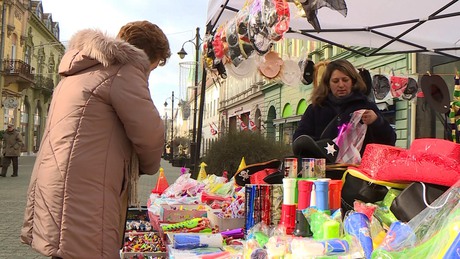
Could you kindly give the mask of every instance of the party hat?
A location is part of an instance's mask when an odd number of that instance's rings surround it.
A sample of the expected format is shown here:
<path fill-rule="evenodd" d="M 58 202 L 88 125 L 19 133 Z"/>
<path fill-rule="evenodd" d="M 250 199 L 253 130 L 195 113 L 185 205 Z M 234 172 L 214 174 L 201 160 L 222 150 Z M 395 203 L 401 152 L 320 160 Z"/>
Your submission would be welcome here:
<path fill-rule="evenodd" d="M 200 170 L 197 177 L 197 181 L 201 181 L 205 179 L 207 176 L 205 169 L 205 168 L 207 165 L 206 163 L 202 162 L 200 165 Z"/>
<path fill-rule="evenodd" d="M 242 157 L 240 164 L 237 170 L 237 172 L 238 172 L 245 168 L 246 167 L 248 166 L 246 165 L 244 157 Z"/>
<path fill-rule="evenodd" d="M 164 190 L 168 188 L 169 186 L 168 182 L 164 174 L 164 170 L 165 169 L 161 168 L 159 170 L 159 175 L 157 181 L 157 183 L 155 187 L 152 191 L 152 193 L 159 194 L 161 195 L 164 191 Z"/>

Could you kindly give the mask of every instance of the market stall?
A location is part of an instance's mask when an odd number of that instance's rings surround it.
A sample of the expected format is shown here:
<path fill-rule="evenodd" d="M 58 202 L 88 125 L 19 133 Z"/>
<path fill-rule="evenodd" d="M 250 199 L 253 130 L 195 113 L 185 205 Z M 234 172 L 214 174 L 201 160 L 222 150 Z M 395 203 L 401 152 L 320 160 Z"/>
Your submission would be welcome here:
<path fill-rule="evenodd" d="M 128 232 L 123 257 L 128 258 L 208 258 L 326 258 L 333 256 L 352 258 L 458 258 L 460 210 L 460 182 L 458 173 L 460 168 L 460 145 L 448 141 L 427 139 L 414 145 L 411 151 L 382 145 L 371 146 L 362 165 L 356 168 L 349 167 L 342 180 L 333 180 L 323 177 L 326 169 L 321 158 L 302 158 L 297 161 L 290 157 L 281 162 L 275 160 L 249 165 L 242 165 L 231 179 L 201 172 L 201 177 L 195 181 L 187 171 L 160 193 L 154 188 L 144 213 L 148 215 L 150 224 L 130 223 L 128 230 L 150 230 L 150 234 Z M 446 166 L 452 168 L 449 179 L 429 178 L 430 173 L 434 168 L 448 172 Z M 389 168 L 399 163 L 400 168 L 406 166 L 413 169 L 404 169 L 397 175 L 386 174 L 379 168 Z M 415 171 L 419 174 L 411 181 L 405 179 Z M 140 245 L 135 241 L 138 234 L 144 238 Z M 450 147 L 439 156 L 439 152 L 446 144 Z M 419 153 L 421 146 L 428 147 L 428 152 Z M 451 158 L 457 158 L 453 170 Z M 414 160 L 406 160 L 410 153 Z M 148 251 L 130 251 L 129 248 Z"/>
<path fill-rule="evenodd" d="M 137 235 L 128 231 L 123 258 L 159 257 L 178 258 L 429 258 L 459 258 L 460 238 L 460 145 L 450 140 L 426 138 L 414 140 L 407 149 L 368 143 L 361 160 L 338 161 L 335 155 L 349 147 L 341 142 L 304 144 L 313 152 L 297 152 L 294 156 L 246 165 L 243 158 L 240 166 L 230 179 L 217 172 L 207 173 L 203 165 L 195 181 L 186 170 L 173 184 L 161 182 L 164 177 L 161 171 L 158 184 L 154 187 L 145 210 L 149 223 L 130 223 L 128 229 L 151 227 L 140 244 L 132 244 Z M 209 1 L 208 24 L 212 34 L 205 44 L 207 65 L 222 73 L 224 64 L 233 68 L 243 65 L 252 55 L 269 56 L 276 63 L 279 57 L 270 52 L 271 44 L 289 36 L 319 40 L 368 56 L 415 52 L 429 52 L 455 59 L 460 58 L 459 33 L 452 33 L 450 24 L 460 22 L 460 4 L 456 1 L 408 1 L 393 3 L 386 1 L 338 1 L 334 4 L 323 1 L 312 1 L 318 4 L 313 7 L 309 1 L 268 1 L 216 0 Z M 327 170 L 342 170 L 343 177 L 336 179 L 327 178 Z M 362 46 L 374 49 L 365 53 L 347 46 Z M 148 251 L 132 251 L 133 247 L 151 249 Z M 272 66 L 264 75 L 270 75 Z"/>

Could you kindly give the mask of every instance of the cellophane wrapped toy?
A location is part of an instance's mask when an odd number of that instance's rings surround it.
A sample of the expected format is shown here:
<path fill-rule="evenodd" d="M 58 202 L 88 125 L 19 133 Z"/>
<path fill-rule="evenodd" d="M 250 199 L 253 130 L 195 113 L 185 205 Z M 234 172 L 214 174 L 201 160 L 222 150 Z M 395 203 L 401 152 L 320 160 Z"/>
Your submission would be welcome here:
<path fill-rule="evenodd" d="M 382 243 L 372 254 L 372 258 L 396 258 L 459 258 L 460 238 L 460 180 L 447 191 L 431 204 L 427 204 L 428 207 L 407 223 L 395 222 L 391 225 L 390 229 Z"/>

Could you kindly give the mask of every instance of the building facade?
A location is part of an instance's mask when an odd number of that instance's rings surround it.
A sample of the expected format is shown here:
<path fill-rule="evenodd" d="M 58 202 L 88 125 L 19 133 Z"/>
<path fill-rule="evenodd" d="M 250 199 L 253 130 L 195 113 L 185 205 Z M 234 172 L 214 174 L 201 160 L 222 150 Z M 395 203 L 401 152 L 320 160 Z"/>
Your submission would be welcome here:
<path fill-rule="evenodd" d="M 58 73 L 58 66 L 66 48 L 59 40 L 59 24 L 53 21 L 51 14 L 45 13 L 41 1 L 17 0 L 8 1 L 0 1 L 2 7 L 0 60 L 2 61 L 0 69 L 1 73 L 0 86 L 2 97 L 2 115 L 0 121 L 0 127 L 5 130 L 7 123 L 13 123 L 23 136 L 24 144 L 23 152 L 30 154 L 37 152 L 44 132 L 44 127 L 53 90 L 60 80 Z"/>
<path fill-rule="evenodd" d="M 313 82 L 307 85 L 300 83 L 293 85 L 286 85 L 279 76 L 272 78 L 266 78 L 261 74 L 259 69 L 254 69 L 251 74 L 243 78 L 230 73 L 227 79 L 219 84 L 220 89 L 219 104 L 219 131 L 224 132 L 230 132 L 234 130 L 242 130 L 237 114 L 247 126 L 250 120 L 258 124 L 257 129 L 268 138 L 288 144 L 292 144 L 292 136 L 302 115 L 311 101 L 309 99 L 314 86 Z M 366 57 L 325 43 L 308 41 L 297 39 L 286 39 L 275 44 L 273 50 L 285 61 L 291 59 L 298 61 L 307 58 L 311 60 L 316 64 L 326 61 L 341 59 L 347 59 L 358 68 L 365 68 L 370 72 L 371 76 L 382 75 L 388 78 L 393 76 L 410 77 L 418 81 L 419 77 L 428 71 L 432 73 L 442 75 L 449 87 L 449 91 L 453 92 L 453 77 L 460 62 L 445 57 L 413 53 L 406 53 L 383 56 Z M 426 104 L 423 96 L 409 99 L 397 98 L 388 98 L 383 101 L 376 101 L 385 117 L 395 129 L 397 136 L 396 146 L 408 148 L 414 139 L 423 137 L 444 138 L 445 128 L 442 121 L 438 119 L 435 111 Z M 354 47 L 365 53 L 372 50 L 361 47 Z M 259 67 L 261 63 L 261 57 L 257 57 Z"/>

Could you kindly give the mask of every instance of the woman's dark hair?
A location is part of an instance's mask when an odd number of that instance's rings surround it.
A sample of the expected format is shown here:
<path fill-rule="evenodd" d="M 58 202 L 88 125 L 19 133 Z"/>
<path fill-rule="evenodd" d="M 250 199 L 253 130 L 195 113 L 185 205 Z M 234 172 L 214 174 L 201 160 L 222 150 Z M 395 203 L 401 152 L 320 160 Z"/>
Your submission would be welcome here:
<path fill-rule="evenodd" d="M 357 69 L 348 61 L 343 59 L 333 61 L 328 64 L 318 87 L 313 89 L 311 100 L 312 104 L 316 104 L 321 105 L 326 98 L 330 91 L 329 81 L 330 81 L 332 74 L 336 69 L 340 71 L 351 78 L 353 86 L 352 87 L 352 91 L 359 91 L 365 94 L 367 87 L 362 78 L 359 74 Z"/>
<path fill-rule="evenodd" d="M 123 26 L 118 33 L 117 37 L 135 46 L 140 49 L 144 50 L 147 55 L 152 63 L 158 60 L 160 60 L 159 66 L 163 66 L 171 55 L 170 47 L 168 40 L 166 36 L 163 32 L 158 26 L 147 21 L 137 21 L 135 22 L 131 22 Z"/>

